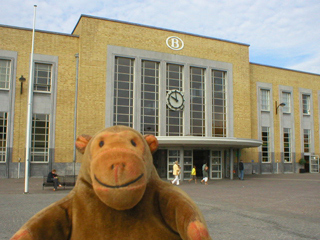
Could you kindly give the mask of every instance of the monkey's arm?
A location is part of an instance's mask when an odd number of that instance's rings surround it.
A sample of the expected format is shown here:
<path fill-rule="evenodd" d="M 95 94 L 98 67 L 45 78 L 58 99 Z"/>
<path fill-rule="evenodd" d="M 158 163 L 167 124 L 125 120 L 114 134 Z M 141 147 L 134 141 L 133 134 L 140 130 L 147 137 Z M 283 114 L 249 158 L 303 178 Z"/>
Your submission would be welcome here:
<path fill-rule="evenodd" d="M 71 213 L 70 206 L 71 200 L 66 201 L 60 201 L 49 206 L 41 211 L 35 215 L 22 226 L 14 235 L 10 240 L 41 240 L 45 239 L 60 240 L 65 240 L 69 239 L 70 235 L 72 222 L 70 217 Z"/>
<path fill-rule="evenodd" d="M 209 235 L 207 227 L 204 219 L 199 209 L 189 197 L 183 192 L 178 188 L 170 186 L 165 188 L 160 191 L 159 200 L 161 212 L 164 219 L 169 226 L 180 235 L 183 240 L 209 240 L 211 239 Z"/>

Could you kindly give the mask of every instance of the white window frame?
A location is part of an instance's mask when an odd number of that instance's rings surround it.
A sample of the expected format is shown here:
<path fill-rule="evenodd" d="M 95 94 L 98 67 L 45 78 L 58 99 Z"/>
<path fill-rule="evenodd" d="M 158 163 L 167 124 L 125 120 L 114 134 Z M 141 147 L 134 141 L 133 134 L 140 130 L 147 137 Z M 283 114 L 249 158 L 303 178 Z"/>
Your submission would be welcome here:
<path fill-rule="evenodd" d="M 264 88 L 260 89 L 260 101 L 261 111 L 270 111 L 270 90 L 268 89 L 262 89 Z"/>
<path fill-rule="evenodd" d="M 270 152 L 271 148 L 270 134 L 270 127 L 264 127 L 264 125 L 261 129 L 261 136 L 263 143 L 261 147 L 261 162 L 264 163 L 270 163 L 271 161 L 271 156 Z M 264 152 L 264 146 L 265 142 L 266 144 L 265 148 L 267 148 L 266 152 L 265 150 Z M 265 137 L 263 134 L 265 132 L 268 134 Z M 266 141 L 264 141 L 264 138 L 266 138 Z M 265 158 L 266 160 L 266 161 L 264 160 Z M 265 130 L 266 130 L 268 131 L 264 131 Z M 265 153 L 265 157 L 264 155 Z"/>
<path fill-rule="evenodd" d="M 0 66 L 0 90 L 9 90 L 10 88 L 10 84 L 11 74 L 12 66 L 11 68 L 12 61 L 9 59 L 0 59 L 0 62 L 4 62 L 6 66 L 2 67 L 2 63 Z M 4 81 L 1 81 L 2 77 L 4 78 Z M 4 87 L 1 87 L 1 86 L 4 82 Z"/>
<path fill-rule="evenodd" d="M 291 163 L 292 161 L 292 132 L 290 128 L 284 128 L 283 131 L 283 159 L 284 163 Z M 284 135 L 287 134 L 287 136 Z M 288 150 L 290 151 L 285 151 Z"/>
<path fill-rule="evenodd" d="M 51 63 L 39 62 L 35 62 L 34 65 L 34 92 L 38 92 L 51 93 L 52 88 L 53 70 L 53 64 Z M 47 66 L 48 68 L 47 75 L 46 77 L 42 76 L 39 76 L 39 72 L 40 72 L 38 67 L 42 65 L 43 66 Z M 39 79 L 46 79 L 46 83 L 39 83 Z M 43 72 L 45 71 L 40 71 Z M 46 89 L 43 89 L 44 88 Z"/>
<path fill-rule="evenodd" d="M 302 94 L 302 111 L 304 115 L 310 115 L 311 113 L 310 108 L 311 110 L 311 96 L 308 94 Z"/>
<path fill-rule="evenodd" d="M 282 93 L 282 99 L 281 103 L 285 103 L 285 106 L 282 107 L 282 113 L 291 113 L 291 92 L 287 92 L 285 91 L 283 92 Z"/>
<path fill-rule="evenodd" d="M 49 151 L 50 141 L 49 143 L 50 137 L 50 114 L 33 114 L 32 120 L 32 124 L 31 145 L 31 149 L 30 153 L 31 157 L 31 162 L 36 163 L 41 163 L 48 162 L 49 160 Z M 41 122 L 45 123 L 44 133 L 39 135 L 37 134 L 36 130 L 37 130 L 34 119 L 38 119 L 37 118 L 38 115 L 42 117 L 45 116 L 45 120 Z M 44 147 L 37 147 L 36 143 L 42 141 L 40 141 L 36 138 L 42 135 L 44 138 Z M 37 157 L 42 157 L 44 161 L 41 161 L 33 160 Z M 44 151 L 39 151 L 39 150 L 43 150 Z"/>
<path fill-rule="evenodd" d="M 3 121 L 3 125 L 0 125 L 1 129 L 5 129 L 4 130 L 3 132 L 0 132 L 1 139 L 0 144 L 0 162 L 2 163 L 6 162 L 7 151 L 8 137 L 8 113 L 6 112 L 0 112 L 0 113 L 2 116 Z M 2 141 L 2 136 L 4 140 L 5 139 L 6 140 Z"/>

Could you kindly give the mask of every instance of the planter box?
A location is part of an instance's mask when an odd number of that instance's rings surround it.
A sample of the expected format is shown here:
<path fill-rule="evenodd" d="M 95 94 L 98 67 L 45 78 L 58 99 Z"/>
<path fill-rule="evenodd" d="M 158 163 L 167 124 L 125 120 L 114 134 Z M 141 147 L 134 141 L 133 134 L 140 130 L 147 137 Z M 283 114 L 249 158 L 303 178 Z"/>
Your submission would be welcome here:
<path fill-rule="evenodd" d="M 306 173 L 306 170 L 304 169 L 299 169 L 299 173 Z"/>

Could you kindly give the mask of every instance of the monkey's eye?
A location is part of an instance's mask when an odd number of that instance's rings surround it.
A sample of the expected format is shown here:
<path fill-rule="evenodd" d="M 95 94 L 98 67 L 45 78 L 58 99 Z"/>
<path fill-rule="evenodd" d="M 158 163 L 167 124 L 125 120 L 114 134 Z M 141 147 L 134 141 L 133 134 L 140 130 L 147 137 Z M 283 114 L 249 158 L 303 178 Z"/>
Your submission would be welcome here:
<path fill-rule="evenodd" d="M 99 144 L 100 148 L 101 147 L 104 145 L 104 141 L 100 141 Z"/>
<path fill-rule="evenodd" d="M 133 140 L 131 140 L 131 144 L 135 147 L 136 146 L 136 142 Z"/>

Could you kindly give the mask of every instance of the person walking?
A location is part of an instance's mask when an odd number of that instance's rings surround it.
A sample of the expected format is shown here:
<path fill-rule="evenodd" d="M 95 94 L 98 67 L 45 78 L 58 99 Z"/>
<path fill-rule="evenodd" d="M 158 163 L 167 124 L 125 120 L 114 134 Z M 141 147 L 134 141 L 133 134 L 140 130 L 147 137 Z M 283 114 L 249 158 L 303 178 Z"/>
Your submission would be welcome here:
<path fill-rule="evenodd" d="M 203 172 L 203 179 L 201 181 L 202 184 L 204 181 L 205 185 L 208 185 L 208 178 L 209 174 L 208 173 L 208 168 L 209 170 L 208 166 L 205 166 L 205 168 Z"/>
<path fill-rule="evenodd" d="M 207 165 L 207 163 L 204 163 L 202 166 L 202 173 L 204 176 L 205 169 Z"/>
<path fill-rule="evenodd" d="M 244 167 L 243 160 L 240 160 L 239 165 L 239 180 L 244 180 Z"/>
<path fill-rule="evenodd" d="M 174 184 L 179 185 L 179 181 L 180 167 L 178 164 L 178 161 L 176 161 L 173 167 L 173 174 L 175 177 L 173 181 L 170 183 Z"/>
<path fill-rule="evenodd" d="M 195 182 L 195 184 L 197 184 L 196 173 L 196 166 L 194 165 L 191 173 L 191 177 L 192 177 L 189 181 L 190 183 L 193 179 Z"/>

